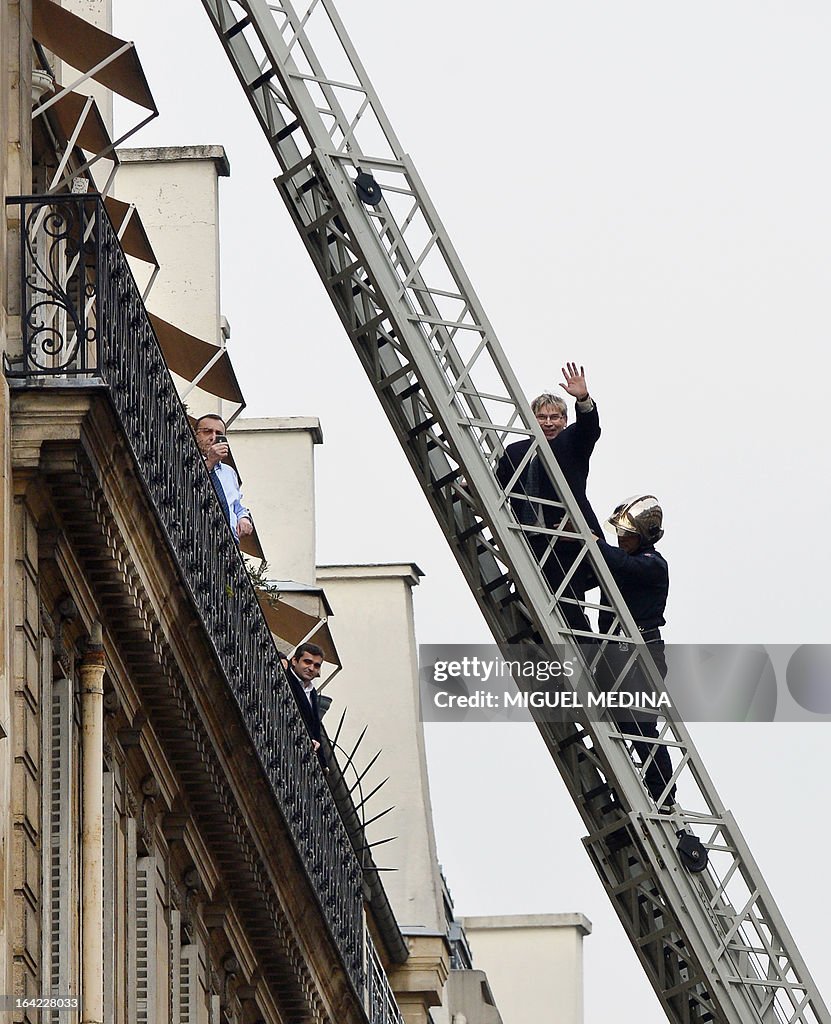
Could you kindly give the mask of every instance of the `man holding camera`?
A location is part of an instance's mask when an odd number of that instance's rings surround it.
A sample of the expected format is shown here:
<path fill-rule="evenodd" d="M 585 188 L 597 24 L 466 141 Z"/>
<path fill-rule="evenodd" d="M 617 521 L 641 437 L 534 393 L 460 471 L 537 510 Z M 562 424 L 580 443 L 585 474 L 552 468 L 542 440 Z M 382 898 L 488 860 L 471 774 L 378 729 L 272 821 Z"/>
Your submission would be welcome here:
<path fill-rule="evenodd" d="M 229 456 L 229 445 L 225 435 L 226 427 L 221 417 L 215 414 L 207 414 L 197 420 L 195 430 L 197 445 L 205 460 L 207 469 L 221 506 L 237 543 L 241 537 L 249 535 L 254 531 L 250 511 L 241 503 L 242 496 L 239 480 L 233 468 L 222 461 Z"/>

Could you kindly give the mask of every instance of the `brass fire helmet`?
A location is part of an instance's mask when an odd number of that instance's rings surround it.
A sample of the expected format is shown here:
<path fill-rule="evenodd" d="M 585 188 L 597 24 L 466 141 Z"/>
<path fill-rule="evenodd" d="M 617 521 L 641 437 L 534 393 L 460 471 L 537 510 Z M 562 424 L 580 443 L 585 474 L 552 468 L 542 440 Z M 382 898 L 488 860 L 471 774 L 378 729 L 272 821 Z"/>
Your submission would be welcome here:
<path fill-rule="evenodd" d="M 616 507 L 608 522 L 619 535 L 626 534 L 638 535 L 646 544 L 652 545 L 658 542 L 664 534 L 662 527 L 663 512 L 656 497 L 652 495 L 637 495 L 627 499 Z"/>

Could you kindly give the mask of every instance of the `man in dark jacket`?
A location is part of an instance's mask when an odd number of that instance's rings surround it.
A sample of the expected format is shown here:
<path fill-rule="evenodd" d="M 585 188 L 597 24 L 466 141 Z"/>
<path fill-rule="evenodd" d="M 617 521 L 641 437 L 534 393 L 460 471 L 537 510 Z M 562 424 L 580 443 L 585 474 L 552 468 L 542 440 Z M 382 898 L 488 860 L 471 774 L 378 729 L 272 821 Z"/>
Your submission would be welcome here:
<path fill-rule="evenodd" d="M 320 675 L 324 652 L 317 644 L 306 642 L 299 646 L 292 656 L 286 674 L 287 679 L 293 691 L 306 727 L 310 735 L 313 747 L 316 752 L 320 750 L 321 722 L 318 693 L 313 684 Z"/>
<path fill-rule="evenodd" d="M 611 545 L 598 535 L 597 542 L 601 552 L 662 677 L 666 678 L 667 666 L 661 629 L 665 622 L 664 615 L 669 589 L 668 563 L 654 547 L 663 535 L 661 506 L 653 495 L 638 495 L 618 505 L 608 521 L 617 533 L 618 547 Z M 673 772 L 668 747 L 636 739 L 632 744 L 642 764 L 648 764 L 643 779 L 653 799 L 665 809 L 672 806 L 675 796 L 675 785 L 666 791 Z M 655 719 L 638 718 L 619 722 L 624 733 L 656 740 L 659 735 Z M 617 652 L 615 643 L 610 640 L 606 653 L 606 669 L 611 680 L 621 671 L 629 657 L 629 649 Z M 600 612 L 599 623 L 600 632 L 608 632 L 614 619 L 610 613 Z M 630 682 L 637 690 L 653 691 L 636 669 L 636 677 Z"/>
<path fill-rule="evenodd" d="M 600 526 L 586 495 L 590 456 L 601 433 L 597 409 L 586 384 L 584 368 L 568 362 L 563 369 L 564 382 L 559 386 L 576 400 L 575 424 L 568 425 L 568 409 L 561 395 L 545 393 L 535 398 L 530 406 L 574 496 L 593 532 L 600 533 Z M 556 488 L 539 460 L 532 456 L 510 489 L 511 505 L 519 522 L 530 527 L 558 528 L 563 524 L 564 512 L 544 502 L 561 500 Z M 550 535 L 528 532 L 529 545 L 542 563 L 545 576 L 553 590 L 559 589 L 580 548 L 576 543 L 560 539 L 549 552 Z M 497 479 L 506 489 L 534 441 L 526 438 L 507 446 L 496 468 Z M 587 564 L 578 569 L 563 596 L 584 600 L 586 590 L 596 585 Z M 575 630 L 588 630 L 588 623 L 582 610 L 575 605 L 563 604 L 561 608 L 569 625 Z"/>

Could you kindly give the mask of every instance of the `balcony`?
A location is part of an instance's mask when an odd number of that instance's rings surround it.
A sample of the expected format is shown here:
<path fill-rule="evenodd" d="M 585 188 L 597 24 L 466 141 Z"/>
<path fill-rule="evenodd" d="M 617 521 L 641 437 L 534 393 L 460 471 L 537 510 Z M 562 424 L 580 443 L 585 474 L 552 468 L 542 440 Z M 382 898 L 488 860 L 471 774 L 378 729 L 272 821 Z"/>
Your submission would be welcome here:
<path fill-rule="evenodd" d="M 325 776 L 309 753 L 309 740 L 242 559 L 220 508 L 137 287 L 103 203 L 96 194 L 14 198 L 8 202 L 20 209 L 21 347 L 17 356 L 4 360 L 10 387 L 28 392 L 95 391 L 107 400 L 131 455 L 135 471 L 212 654 L 227 685 L 273 801 L 287 829 L 344 968 L 372 1024 L 396 1024 L 401 1018 L 363 921 L 363 871 Z"/>

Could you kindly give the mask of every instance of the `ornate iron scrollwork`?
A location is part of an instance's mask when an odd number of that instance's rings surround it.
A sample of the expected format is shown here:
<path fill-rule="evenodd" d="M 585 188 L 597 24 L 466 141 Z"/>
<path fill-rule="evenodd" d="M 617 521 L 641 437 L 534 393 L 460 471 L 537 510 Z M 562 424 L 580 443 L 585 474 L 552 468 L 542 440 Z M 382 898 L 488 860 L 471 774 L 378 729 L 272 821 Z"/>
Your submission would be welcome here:
<path fill-rule="evenodd" d="M 22 311 L 24 372 L 60 375 L 84 373 L 88 370 L 87 353 L 95 349 L 97 340 L 95 272 L 96 266 L 96 206 L 88 197 L 74 197 L 70 200 L 43 199 L 27 208 L 22 232 L 24 293 L 28 297 Z"/>

